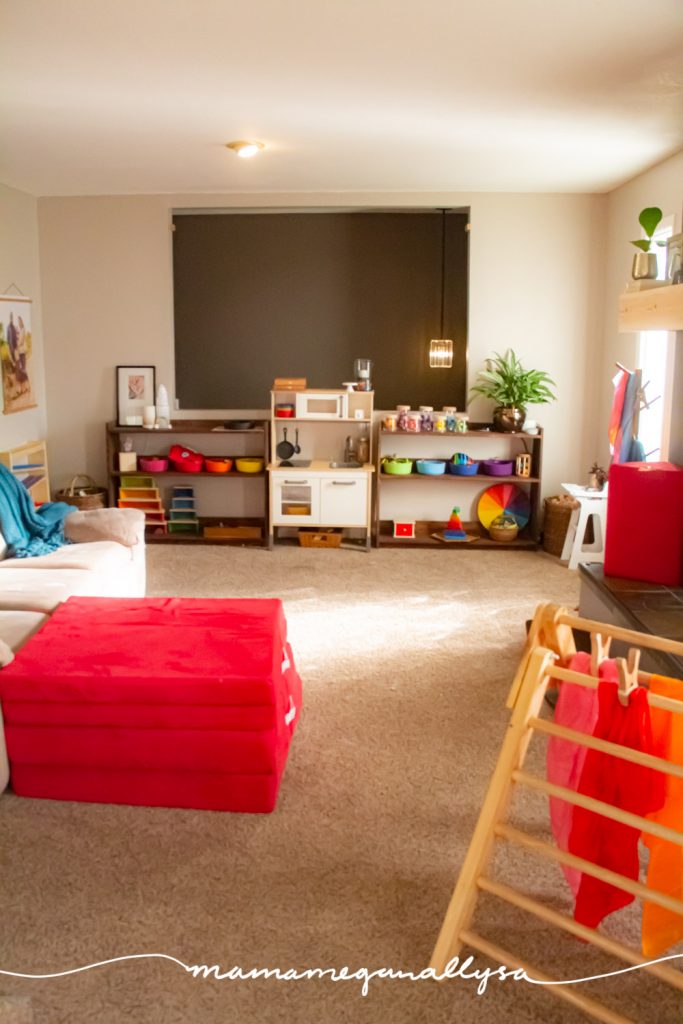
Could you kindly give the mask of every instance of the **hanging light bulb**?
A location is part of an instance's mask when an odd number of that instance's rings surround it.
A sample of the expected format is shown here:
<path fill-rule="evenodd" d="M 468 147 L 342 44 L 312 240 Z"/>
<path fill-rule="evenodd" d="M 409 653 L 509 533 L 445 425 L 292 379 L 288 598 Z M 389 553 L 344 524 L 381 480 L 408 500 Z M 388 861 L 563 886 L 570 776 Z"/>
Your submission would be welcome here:
<path fill-rule="evenodd" d="M 446 209 L 442 209 L 441 265 L 441 292 L 440 339 L 431 339 L 429 349 L 429 362 L 430 368 L 451 368 L 453 363 L 453 340 L 443 338 L 444 332 L 445 281 L 446 241 Z"/>

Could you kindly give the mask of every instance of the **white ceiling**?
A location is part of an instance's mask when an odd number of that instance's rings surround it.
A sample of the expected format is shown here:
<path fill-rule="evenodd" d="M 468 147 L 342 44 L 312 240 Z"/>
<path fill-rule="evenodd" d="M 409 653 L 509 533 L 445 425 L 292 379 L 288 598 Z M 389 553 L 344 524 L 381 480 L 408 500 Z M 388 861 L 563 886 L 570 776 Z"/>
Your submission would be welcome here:
<path fill-rule="evenodd" d="M 39 195 L 364 191 L 605 191 L 683 147 L 683 0 L 0 0 L 0 182 Z M 254 160 L 240 160 L 223 143 L 242 137 L 264 140 L 268 149 Z"/>

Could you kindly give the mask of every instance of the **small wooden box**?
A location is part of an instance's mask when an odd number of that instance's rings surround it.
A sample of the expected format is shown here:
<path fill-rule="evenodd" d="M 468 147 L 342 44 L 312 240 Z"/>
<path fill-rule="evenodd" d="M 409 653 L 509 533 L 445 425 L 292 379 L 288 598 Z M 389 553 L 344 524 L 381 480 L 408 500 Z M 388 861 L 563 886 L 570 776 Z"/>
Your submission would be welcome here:
<path fill-rule="evenodd" d="M 516 458 L 515 471 L 517 476 L 524 477 L 529 477 L 531 474 L 531 455 L 527 453 L 521 453 Z"/>
<path fill-rule="evenodd" d="M 394 538 L 413 539 L 415 538 L 415 521 L 394 521 L 394 525 L 393 534 Z"/>
<path fill-rule="evenodd" d="M 262 531 L 260 527 L 246 525 L 224 526 L 217 526 L 204 526 L 203 531 L 204 537 L 218 539 L 224 538 L 251 539 L 262 539 Z"/>
<path fill-rule="evenodd" d="M 119 468 L 119 472 L 129 472 L 137 470 L 137 454 L 134 452 L 119 452 L 118 456 Z"/>
<path fill-rule="evenodd" d="M 307 378 L 276 378 L 273 385 L 273 391 L 292 391 L 305 390 L 307 385 Z"/>

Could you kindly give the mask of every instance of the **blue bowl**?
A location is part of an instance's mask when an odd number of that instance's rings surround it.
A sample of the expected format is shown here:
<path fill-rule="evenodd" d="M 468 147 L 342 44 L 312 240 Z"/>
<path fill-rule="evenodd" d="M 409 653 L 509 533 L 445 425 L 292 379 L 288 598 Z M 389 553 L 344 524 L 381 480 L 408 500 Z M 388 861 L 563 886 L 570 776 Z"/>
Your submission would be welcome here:
<path fill-rule="evenodd" d="M 416 464 L 417 472 L 423 475 L 430 475 L 437 476 L 445 474 L 445 462 L 442 460 L 433 460 L 417 459 Z"/>
<path fill-rule="evenodd" d="M 479 468 L 479 462 L 475 462 L 469 463 L 460 463 L 448 462 L 448 472 L 453 475 L 464 476 L 470 476 L 477 475 Z"/>

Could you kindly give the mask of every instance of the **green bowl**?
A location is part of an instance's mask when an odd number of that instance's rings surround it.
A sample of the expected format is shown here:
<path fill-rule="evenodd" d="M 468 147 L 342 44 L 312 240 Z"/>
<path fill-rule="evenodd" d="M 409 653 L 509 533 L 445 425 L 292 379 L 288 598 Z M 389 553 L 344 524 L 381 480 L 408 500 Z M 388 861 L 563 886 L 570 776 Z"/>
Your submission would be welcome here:
<path fill-rule="evenodd" d="M 413 467 L 413 460 L 409 458 L 384 458 L 382 461 L 382 468 L 383 472 L 392 475 L 408 475 L 412 473 Z"/>

